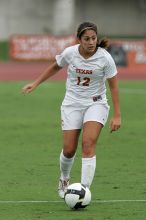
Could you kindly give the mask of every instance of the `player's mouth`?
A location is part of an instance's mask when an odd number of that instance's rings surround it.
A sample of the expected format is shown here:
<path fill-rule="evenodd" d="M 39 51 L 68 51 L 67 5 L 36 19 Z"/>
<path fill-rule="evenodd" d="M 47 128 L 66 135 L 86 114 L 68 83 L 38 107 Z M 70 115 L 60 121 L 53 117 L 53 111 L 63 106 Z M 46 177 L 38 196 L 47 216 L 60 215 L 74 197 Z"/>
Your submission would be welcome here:
<path fill-rule="evenodd" d="M 95 46 L 89 46 L 88 49 L 90 51 L 94 51 L 95 50 Z"/>

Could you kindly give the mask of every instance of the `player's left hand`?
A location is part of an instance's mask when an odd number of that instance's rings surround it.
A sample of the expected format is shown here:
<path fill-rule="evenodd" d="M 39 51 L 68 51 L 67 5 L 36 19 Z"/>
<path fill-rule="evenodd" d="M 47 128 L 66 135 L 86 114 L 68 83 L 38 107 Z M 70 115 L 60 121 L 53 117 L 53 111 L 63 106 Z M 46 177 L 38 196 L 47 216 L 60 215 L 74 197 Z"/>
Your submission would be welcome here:
<path fill-rule="evenodd" d="M 110 126 L 109 124 L 110 128 L 110 132 L 112 133 L 113 131 L 117 131 L 121 126 L 121 117 L 119 116 L 114 116 L 110 121 Z"/>

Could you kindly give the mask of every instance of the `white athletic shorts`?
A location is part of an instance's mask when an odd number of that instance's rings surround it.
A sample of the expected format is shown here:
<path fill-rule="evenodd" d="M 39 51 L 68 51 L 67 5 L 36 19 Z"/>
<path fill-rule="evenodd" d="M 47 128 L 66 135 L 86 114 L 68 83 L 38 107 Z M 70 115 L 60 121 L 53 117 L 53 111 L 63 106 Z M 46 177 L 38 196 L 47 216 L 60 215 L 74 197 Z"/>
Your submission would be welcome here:
<path fill-rule="evenodd" d="M 100 123 L 104 126 L 107 121 L 109 113 L 109 109 L 110 109 L 109 105 L 105 103 L 97 103 L 88 107 L 80 108 L 75 107 L 71 105 L 65 106 L 61 106 L 61 122 L 62 130 L 69 130 L 78 129 L 82 129 L 84 123 L 88 121 L 95 121 Z"/>

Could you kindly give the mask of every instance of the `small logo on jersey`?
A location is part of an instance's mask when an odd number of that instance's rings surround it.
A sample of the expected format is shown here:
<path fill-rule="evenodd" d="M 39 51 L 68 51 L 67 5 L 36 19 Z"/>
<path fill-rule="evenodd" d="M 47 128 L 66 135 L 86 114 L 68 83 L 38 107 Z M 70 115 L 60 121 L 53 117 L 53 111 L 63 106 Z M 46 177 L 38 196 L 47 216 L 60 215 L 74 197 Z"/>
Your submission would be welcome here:
<path fill-rule="evenodd" d="M 92 74 L 92 70 L 83 69 L 77 68 L 76 69 L 76 73 L 83 74 Z"/>
<path fill-rule="evenodd" d="M 75 69 L 76 69 L 76 66 L 74 65 L 71 66 Z"/>

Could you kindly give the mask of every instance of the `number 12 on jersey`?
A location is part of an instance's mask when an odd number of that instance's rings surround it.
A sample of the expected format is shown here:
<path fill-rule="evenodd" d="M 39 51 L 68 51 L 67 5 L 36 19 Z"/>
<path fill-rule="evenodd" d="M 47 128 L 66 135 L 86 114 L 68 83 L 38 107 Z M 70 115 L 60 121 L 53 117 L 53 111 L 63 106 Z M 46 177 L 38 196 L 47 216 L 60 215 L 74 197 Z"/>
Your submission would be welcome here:
<path fill-rule="evenodd" d="M 86 77 L 83 78 L 81 82 L 81 77 L 77 77 L 77 85 L 81 85 L 82 84 L 84 86 L 89 86 L 90 80 L 90 78 Z"/>

